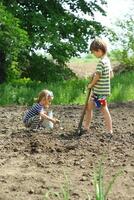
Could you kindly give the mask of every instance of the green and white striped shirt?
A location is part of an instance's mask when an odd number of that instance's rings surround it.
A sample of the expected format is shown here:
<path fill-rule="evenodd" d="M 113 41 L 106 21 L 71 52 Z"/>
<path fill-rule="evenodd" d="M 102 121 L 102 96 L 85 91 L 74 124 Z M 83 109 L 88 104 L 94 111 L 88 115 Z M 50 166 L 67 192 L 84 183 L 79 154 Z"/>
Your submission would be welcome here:
<path fill-rule="evenodd" d="M 100 75 L 100 78 L 94 86 L 93 89 L 94 94 L 101 95 L 106 95 L 106 96 L 110 95 L 110 71 L 112 70 L 111 67 L 110 61 L 108 57 L 106 56 L 102 58 L 97 65 L 96 69 L 96 73 L 97 71 Z"/>

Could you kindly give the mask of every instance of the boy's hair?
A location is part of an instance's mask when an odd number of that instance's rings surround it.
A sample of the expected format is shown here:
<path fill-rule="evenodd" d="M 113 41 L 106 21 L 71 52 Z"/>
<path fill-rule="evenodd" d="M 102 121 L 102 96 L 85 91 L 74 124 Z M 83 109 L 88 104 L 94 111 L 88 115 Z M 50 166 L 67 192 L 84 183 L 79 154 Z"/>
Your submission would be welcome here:
<path fill-rule="evenodd" d="M 53 100 L 54 95 L 53 97 L 53 92 L 46 89 L 45 89 L 41 91 L 38 96 L 37 100 L 38 104 L 43 98 L 48 99 L 46 98 L 51 97 Z"/>
<path fill-rule="evenodd" d="M 91 53 L 92 51 L 96 51 L 101 50 L 105 55 L 107 51 L 107 44 L 101 39 L 96 39 L 93 41 L 92 42 L 90 45 L 90 49 Z"/>

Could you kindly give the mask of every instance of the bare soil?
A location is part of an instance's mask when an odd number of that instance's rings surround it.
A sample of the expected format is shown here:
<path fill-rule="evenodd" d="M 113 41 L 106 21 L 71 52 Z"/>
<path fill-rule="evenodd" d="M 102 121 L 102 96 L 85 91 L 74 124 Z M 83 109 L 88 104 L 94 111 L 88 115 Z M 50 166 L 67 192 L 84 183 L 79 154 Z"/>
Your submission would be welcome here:
<path fill-rule="evenodd" d="M 82 78 L 83 77 L 88 77 L 92 75 L 95 71 L 96 67 L 96 62 L 92 62 L 88 63 L 80 62 L 76 61 L 78 62 L 74 62 L 68 63 L 68 66 L 77 76 Z"/>
<path fill-rule="evenodd" d="M 100 111 L 95 111 L 93 121 L 91 125 L 91 132 L 88 134 L 84 134 L 80 137 L 76 136 L 75 132 L 77 128 L 83 106 L 54 106 L 53 109 L 56 116 L 58 116 L 61 121 L 62 130 L 58 127 L 51 132 L 43 130 L 31 133 L 26 130 L 22 123 L 22 115 L 26 108 L 17 106 L 7 107 L 0 107 L 0 172 L 0 200 L 43 200 L 46 192 L 50 189 L 54 191 L 59 191 L 61 186 L 65 183 L 65 174 L 68 176 L 71 200 L 87 200 L 87 192 L 91 195 L 92 199 L 95 199 L 94 195 L 93 176 L 95 170 L 102 157 L 105 157 L 104 161 L 105 183 L 106 187 L 109 181 L 114 174 L 123 169 L 123 174 L 119 176 L 114 184 L 111 192 L 108 198 L 110 200 L 130 200 L 134 199 L 134 102 L 128 102 L 130 103 L 114 104 L 110 104 L 110 110 L 113 121 L 114 133 L 111 139 L 105 137 L 104 132 L 105 130 L 102 117 Z"/>
<path fill-rule="evenodd" d="M 95 72 L 97 63 L 98 63 L 97 61 L 89 62 L 90 63 L 86 62 L 83 62 L 80 60 L 81 61 L 77 61 L 68 63 L 68 67 L 79 77 L 81 78 L 85 77 L 87 78 L 91 76 Z M 114 61 L 111 64 L 112 68 L 114 72 L 115 73 L 119 73 L 123 71 L 124 69 L 124 67 L 120 65 L 119 64 L 118 62 Z"/>

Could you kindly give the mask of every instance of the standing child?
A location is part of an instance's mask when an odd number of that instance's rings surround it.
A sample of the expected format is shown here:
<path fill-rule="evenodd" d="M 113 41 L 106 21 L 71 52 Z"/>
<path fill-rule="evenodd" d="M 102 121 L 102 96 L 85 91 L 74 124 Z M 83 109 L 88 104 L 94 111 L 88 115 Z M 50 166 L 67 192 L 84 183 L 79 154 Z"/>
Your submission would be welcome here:
<path fill-rule="evenodd" d="M 87 131 L 89 130 L 89 126 L 93 116 L 93 109 L 95 106 L 99 108 L 103 114 L 106 128 L 108 133 L 112 134 L 113 133 L 112 126 L 112 121 L 107 104 L 107 100 L 106 99 L 110 94 L 110 77 L 114 76 L 113 75 L 111 67 L 109 58 L 107 56 L 107 46 L 105 42 L 103 40 L 99 39 L 95 39 L 91 44 L 90 47 L 90 51 L 98 58 L 100 58 L 100 60 L 98 64 L 97 63 L 96 71 L 93 78 L 91 83 L 88 86 L 89 89 L 92 89 L 92 94 L 88 103 L 87 109 L 86 112 L 84 126 L 84 130 Z"/>
<path fill-rule="evenodd" d="M 39 94 L 38 96 L 37 103 L 36 103 L 26 112 L 24 117 L 23 120 L 25 127 L 30 128 L 32 130 L 37 130 L 42 125 L 44 121 L 48 121 L 54 124 L 59 123 L 59 120 L 50 116 L 49 115 L 47 111 L 50 106 L 51 102 L 53 99 L 53 93 L 51 91 L 47 90 L 42 90 Z"/>

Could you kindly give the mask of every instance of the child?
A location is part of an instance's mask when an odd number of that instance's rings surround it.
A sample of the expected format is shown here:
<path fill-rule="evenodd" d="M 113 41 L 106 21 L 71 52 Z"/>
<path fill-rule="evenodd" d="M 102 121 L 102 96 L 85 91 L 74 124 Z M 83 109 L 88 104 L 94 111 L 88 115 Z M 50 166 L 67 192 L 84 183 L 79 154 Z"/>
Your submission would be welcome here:
<path fill-rule="evenodd" d="M 50 105 L 52 100 L 53 100 L 53 93 L 51 91 L 47 90 L 42 90 L 39 94 L 38 96 L 37 103 L 32 106 L 25 114 L 24 118 L 23 119 L 24 125 L 32 130 L 37 130 L 43 123 L 43 122 L 47 120 L 55 124 L 60 122 L 59 121 L 59 120 L 54 118 L 51 116 L 49 116 L 46 110 L 48 109 Z"/>
<path fill-rule="evenodd" d="M 92 119 L 93 113 L 93 109 L 95 106 L 99 108 L 103 114 L 105 122 L 106 127 L 107 129 L 107 133 L 113 134 L 112 126 L 112 122 L 110 114 L 108 108 L 106 99 L 110 94 L 110 77 L 112 77 L 112 71 L 111 67 L 110 62 L 107 56 L 107 46 L 103 40 L 99 39 L 95 39 L 91 44 L 90 47 L 90 51 L 98 58 L 100 58 L 100 60 L 96 68 L 96 71 L 93 77 L 92 81 L 88 86 L 89 89 L 92 89 L 92 94 L 88 103 L 87 110 L 86 110 L 84 126 L 84 130 L 87 131 L 89 130 L 89 126 Z"/>

